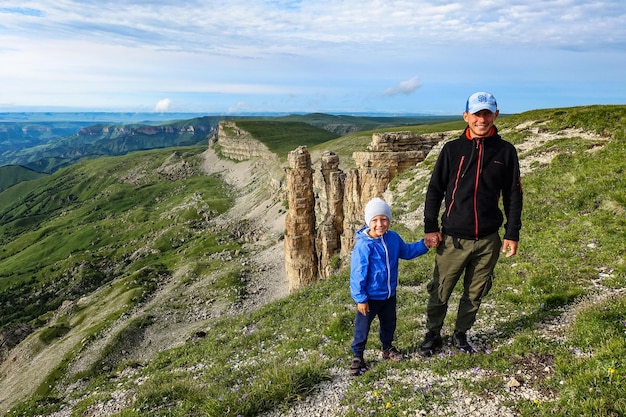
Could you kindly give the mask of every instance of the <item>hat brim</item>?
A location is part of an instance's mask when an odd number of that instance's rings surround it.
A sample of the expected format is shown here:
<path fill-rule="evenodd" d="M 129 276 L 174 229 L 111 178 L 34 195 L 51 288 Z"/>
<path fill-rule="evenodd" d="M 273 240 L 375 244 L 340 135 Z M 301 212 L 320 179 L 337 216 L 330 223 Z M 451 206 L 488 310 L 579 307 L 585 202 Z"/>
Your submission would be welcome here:
<path fill-rule="evenodd" d="M 482 104 L 483 105 L 478 105 L 469 107 L 468 112 L 469 113 L 474 114 L 483 110 L 488 110 L 493 113 L 495 113 L 497 109 L 496 105 L 492 105 Z"/>

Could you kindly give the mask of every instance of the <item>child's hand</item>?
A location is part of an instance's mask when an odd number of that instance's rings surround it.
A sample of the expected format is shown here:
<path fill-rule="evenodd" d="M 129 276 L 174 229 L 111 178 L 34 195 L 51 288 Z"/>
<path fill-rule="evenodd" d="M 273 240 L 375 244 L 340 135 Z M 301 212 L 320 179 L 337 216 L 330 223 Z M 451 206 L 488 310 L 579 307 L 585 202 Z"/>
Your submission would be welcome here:
<path fill-rule="evenodd" d="M 438 247 L 439 244 L 443 239 L 441 232 L 432 232 L 430 233 L 426 233 L 424 237 L 424 240 L 426 245 L 429 249 L 434 247 Z"/>
<path fill-rule="evenodd" d="M 369 305 L 366 301 L 366 303 L 359 303 L 357 304 L 357 308 L 360 313 L 365 316 L 369 313 Z"/>

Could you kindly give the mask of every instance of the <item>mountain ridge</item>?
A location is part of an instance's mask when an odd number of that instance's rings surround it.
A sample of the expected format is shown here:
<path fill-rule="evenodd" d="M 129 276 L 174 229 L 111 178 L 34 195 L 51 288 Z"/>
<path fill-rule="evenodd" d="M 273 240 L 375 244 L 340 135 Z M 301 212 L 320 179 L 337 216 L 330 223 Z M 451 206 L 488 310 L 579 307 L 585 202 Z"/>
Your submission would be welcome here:
<path fill-rule="evenodd" d="M 316 113 L 312 114 L 276 116 L 198 116 L 193 118 L 160 120 L 156 115 L 151 115 L 158 120 L 151 122 L 147 120 L 138 121 L 151 114 L 89 113 L 39 113 L 35 114 L 22 114 L 23 121 L 14 115 L 0 121 L 0 166 L 17 165 L 44 173 L 50 173 L 86 158 L 91 158 L 107 155 L 121 155 L 131 151 L 198 144 L 207 141 L 216 134 L 220 120 L 227 120 L 304 123 L 338 135 L 363 130 L 401 124 L 424 123 L 452 119 L 448 116 L 387 117 L 346 116 Z M 3 180 L 4 189 L 22 179 L 20 175 L 7 175 Z M 170 117 L 178 116 L 183 117 L 190 114 L 170 114 Z"/>

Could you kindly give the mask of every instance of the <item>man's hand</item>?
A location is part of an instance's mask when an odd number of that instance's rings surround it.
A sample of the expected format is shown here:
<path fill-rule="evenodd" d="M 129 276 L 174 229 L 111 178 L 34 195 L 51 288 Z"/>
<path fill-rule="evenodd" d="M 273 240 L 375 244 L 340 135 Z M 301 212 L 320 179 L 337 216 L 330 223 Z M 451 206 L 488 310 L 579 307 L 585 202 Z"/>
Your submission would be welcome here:
<path fill-rule="evenodd" d="M 442 240 L 443 240 L 441 232 L 431 232 L 425 234 L 424 239 L 425 243 L 428 248 L 437 247 Z"/>
<path fill-rule="evenodd" d="M 513 256 L 517 253 L 518 243 L 517 241 L 509 240 L 505 239 L 503 243 L 502 250 L 502 252 L 506 254 L 505 256 L 508 258 Z"/>

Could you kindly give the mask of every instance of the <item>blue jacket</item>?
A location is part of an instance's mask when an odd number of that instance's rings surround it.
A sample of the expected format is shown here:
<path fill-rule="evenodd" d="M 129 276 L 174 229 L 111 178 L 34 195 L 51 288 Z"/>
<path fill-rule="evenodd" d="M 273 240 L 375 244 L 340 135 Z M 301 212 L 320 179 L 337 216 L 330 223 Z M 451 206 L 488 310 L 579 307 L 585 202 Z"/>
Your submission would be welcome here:
<path fill-rule="evenodd" d="M 413 243 L 405 243 L 399 234 L 390 229 L 380 238 L 372 238 L 367 234 L 368 226 L 363 226 L 356 234 L 356 240 L 351 257 L 350 289 L 353 300 L 357 303 L 364 303 L 370 300 L 385 300 L 395 295 L 398 282 L 398 267 L 399 259 L 412 259 L 429 252 L 423 240 Z"/>

